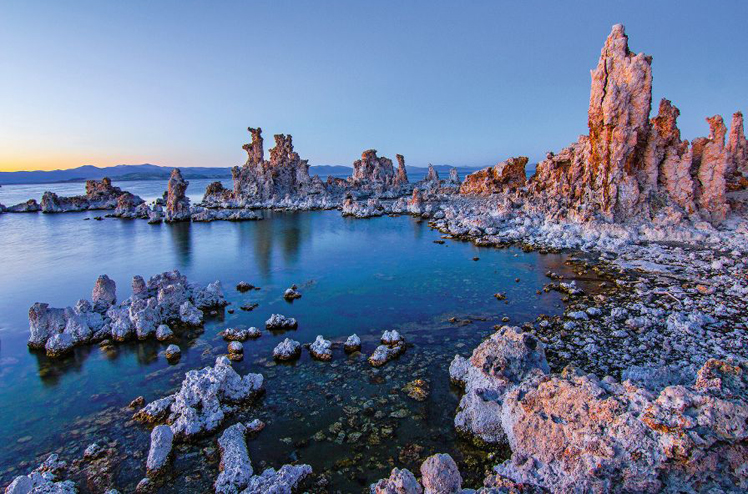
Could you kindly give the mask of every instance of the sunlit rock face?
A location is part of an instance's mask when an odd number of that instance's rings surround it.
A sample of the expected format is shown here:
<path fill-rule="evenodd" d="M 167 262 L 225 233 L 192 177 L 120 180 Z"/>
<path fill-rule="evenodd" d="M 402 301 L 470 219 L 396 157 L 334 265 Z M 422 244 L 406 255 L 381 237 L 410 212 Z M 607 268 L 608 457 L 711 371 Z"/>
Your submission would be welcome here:
<path fill-rule="evenodd" d="M 593 374 L 585 374 L 568 367 L 560 374 L 550 374 L 542 343 L 533 335 L 514 327 L 503 327 L 474 350 L 469 360 L 457 355 L 450 366 L 450 379 L 465 388 L 455 419 L 456 428 L 490 443 L 508 444 L 512 452 L 511 458 L 496 466 L 494 472 L 513 481 L 532 484 L 556 492 L 608 492 L 611 486 L 621 486 L 622 492 L 656 492 L 677 490 L 677 486 L 699 486 L 705 491 L 748 485 L 748 474 L 744 467 L 748 454 L 748 403 L 746 399 L 748 361 L 708 359 L 689 385 L 670 385 L 648 390 L 631 381 L 620 383 L 609 377 L 600 379 Z"/>
<path fill-rule="evenodd" d="M 696 200 L 704 215 L 714 224 L 718 224 L 725 219 L 728 209 L 725 196 L 726 188 L 726 181 L 725 176 L 732 159 L 729 152 L 725 146 L 725 136 L 727 131 L 721 116 L 716 115 L 707 119 L 710 129 L 709 137 L 694 140 L 693 147 L 693 165 L 697 170 Z"/>
<path fill-rule="evenodd" d="M 729 140 L 725 145 L 726 128 L 720 116 L 709 117 L 710 136 L 696 139 L 691 143 L 682 140 L 676 123 L 680 112 L 668 99 L 661 100 L 657 117 L 650 119 L 652 81 L 651 56 L 630 52 L 624 26 L 615 24 L 605 43 L 597 67 L 590 72 L 592 81 L 588 114 L 589 133 L 557 154 L 551 153 L 539 163 L 529 185 L 530 192 L 535 195 L 540 208 L 553 211 L 555 215 L 581 221 L 597 218 L 612 222 L 620 222 L 635 218 L 650 218 L 662 207 L 675 206 L 696 220 L 705 219 L 717 225 L 724 220 L 729 211 L 725 196 L 728 178 L 733 190 L 744 187 L 748 181 L 741 181 L 738 170 L 745 169 L 748 150 L 742 127 L 742 114 L 734 114 Z"/>
<path fill-rule="evenodd" d="M 627 37 L 621 24 L 614 26 L 603 47 L 598 65 L 592 72 L 592 83 L 588 113 L 589 139 L 589 161 L 585 181 L 595 193 L 588 197 L 596 203 L 605 216 L 628 215 L 638 199 L 638 186 L 634 173 L 639 166 L 649 133 L 649 115 L 651 107 L 651 90 L 652 84 L 651 57 L 643 54 L 634 54 L 629 50 Z"/>
<path fill-rule="evenodd" d="M 528 161 L 528 157 L 518 157 L 516 158 L 511 158 L 492 167 L 477 171 L 465 177 L 465 181 L 460 185 L 460 193 L 467 195 L 489 195 L 495 193 L 516 189 L 525 185 L 526 181 L 525 167 Z"/>

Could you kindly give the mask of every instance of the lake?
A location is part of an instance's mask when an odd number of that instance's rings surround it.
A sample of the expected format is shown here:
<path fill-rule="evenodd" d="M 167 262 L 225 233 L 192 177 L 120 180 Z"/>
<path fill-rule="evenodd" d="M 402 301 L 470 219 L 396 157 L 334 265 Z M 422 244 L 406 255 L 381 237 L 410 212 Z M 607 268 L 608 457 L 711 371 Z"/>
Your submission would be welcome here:
<path fill-rule="evenodd" d="M 85 182 L 56 182 L 56 183 L 34 184 L 17 184 L 1 185 L 0 190 L 0 204 L 7 206 L 12 206 L 31 199 L 36 199 L 39 203 L 45 191 L 55 192 L 59 196 L 66 196 L 85 195 Z M 163 196 L 167 188 L 167 180 L 136 180 L 124 181 L 112 180 L 112 184 L 136 195 L 149 202 Z M 186 194 L 193 204 L 201 201 L 208 185 L 215 181 L 220 181 L 227 189 L 233 189 L 233 184 L 231 177 L 220 179 L 188 179 L 189 184 Z M 411 182 L 422 180 L 426 174 L 426 168 L 422 171 L 412 172 L 408 176 Z M 459 175 L 462 180 L 468 174 L 460 171 Z M 345 175 L 332 175 L 338 178 L 347 178 L 350 174 Z M 319 175 L 323 181 L 327 180 L 327 175 Z"/>
<path fill-rule="evenodd" d="M 263 337 L 245 342 L 245 360 L 233 364 L 238 373 L 259 372 L 265 376 L 266 395 L 225 423 L 261 418 L 268 426 L 248 444 L 254 470 L 296 461 L 312 464 L 316 474 L 325 474 L 332 492 L 367 492 L 368 484 L 388 475 L 393 466 L 416 468 L 420 459 L 439 451 L 454 455 L 470 487 L 477 487 L 490 461 L 483 450 L 456 436 L 452 423 L 459 394 L 449 383 L 448 366 L 456 352 L 466 356 L 506 315 L 514 325 L 563 310 L 560 294 L 541 292 L 549 269 L 575 278 L 562 255 L 478 247 L 462 242 L 433 243 L 441 236 L 424 222 L 408 216 L 362 220 L 344 218 L 336 211 L 282 213 L 265 211 L 263 221 L 239 223 L 223 222 L 150 225 L 141 220 L 84 221 L 99 212 L 0 215 L 0 435 L 0 487 L 36 466 L 40 457 L 56 450 L 67 461 L 82 457 L 83 449 L 93 441 L 115 441 L 120 454 L 115 482 L 122 492 L 131 492 L 144 473 L 150 431 L 134 421 L 126 404 L 141 394 L 149 402 L 177 389 L 187 370 L 213 364 L 217 355 L 226 353 L 226 343 L 216 333 L 231 326 L 263 327 Z M 177 365 L 169 365 L 162 354 L 166 345 L 155 341 L 124 343 L 111 353 L 94 346 L 78 348 L 71 357 L 55 361 L 27 348 L 28 308 L 37 300 L 58 307 L 72 306 L 80 298 L 89 298 L 97 275 L 107 274 L 116 281 L 119 301 L 129 297 L 132 275 L 149 276 L 177 268 L 195 282 L 221 281 L 234 314 L 223 311 L 207 318 L 203 329 L 179 336 L 182 357 Z M 214 436 L 176 448 L 175 475 L 162 492 L 207 491 L 219 472 Z M 271 351 L 285 336 L 310 344 L 319 333 L 336 344 L 332 362 L 312 361 L 307 352 L 293 365 L 275 365 Z M 365 361 L 387 329 L 398 329 L 410 344 L 405 354 L 377 370 Z M 283 334 L 264 332 L 264 322 L 273 312 L 296 317 L 300 328 Z M 427 401 L 417 402 L 402 391 L 404 385 L 418 377 L 430 383 Z M 363 354 L 345 355 L 341 343 L 353 332 L 363 339 Z M 304 297 L 291 303 L 282 298 L 283 290 L 296 283 Z M 242 294 L 234 289 L 240 280 L 262 288 Z M 238 310 L 246 301 L 260 304 L 252 312 Z M 505 291 L 508 300 L 498 302 L 492 294 Z M 150 199 L 149 194 L 128 185 L 127 189 Z"/>

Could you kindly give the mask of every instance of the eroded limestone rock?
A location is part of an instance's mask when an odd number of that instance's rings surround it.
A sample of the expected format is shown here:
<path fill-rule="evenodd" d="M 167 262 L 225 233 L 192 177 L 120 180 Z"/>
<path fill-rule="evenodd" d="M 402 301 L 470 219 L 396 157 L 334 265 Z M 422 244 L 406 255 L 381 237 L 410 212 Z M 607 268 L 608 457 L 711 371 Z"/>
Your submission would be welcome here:
<path fill-rule="evenodd" d="M 473 173 L 466 176 L 464 181 L 460 186 L 460 193 L 468 195 L 489 195 L 495 193 L 504 192 L 525 186 L 526 180 L 525 167 L 528 161 L 528 157 L 519 157 L 517 158 L 511 158 L 494 166 Z"/>
<path fill-rule="evenodd" d="M 166 200 L 165 222 L 171 222 L 188 221 L 190 218 L 190 203 L 189 199 L 186 195 L 186 190 L 189 184 L 182 176 L 180 169 L 176 168 L 172 171 L 168 184 Z"/>

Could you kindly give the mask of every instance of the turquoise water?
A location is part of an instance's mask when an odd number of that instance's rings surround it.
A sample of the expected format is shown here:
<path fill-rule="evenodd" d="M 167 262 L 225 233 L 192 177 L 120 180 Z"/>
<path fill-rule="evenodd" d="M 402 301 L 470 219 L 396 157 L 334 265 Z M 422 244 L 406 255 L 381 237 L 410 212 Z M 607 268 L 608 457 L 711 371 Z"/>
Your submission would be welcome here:
<path fill-rule="evenodd" d="M 467 354 L 506 316 L 516 324 L 562 310 L 558 293 L 537 294 L 549 269 L 572 276 L 559 254 L 525 253 L 518 249 L 479 248 L 464 242 L 433 243 L 441 235 L 413 217 L 346 219 L 335 211 L 288 213 L 263 212 L 265 219 L 258 222 L 157 225 L 125 220 L 84 221 L 91 213 L 0 215 L 0 434 L 5 444 L 0 450 L 0 487 L 20 472 L 26 473 L 39 456 L 57 450 L 68 460 L 78 459 L 93 440 L 116 440 L 121 455 L 116 472 L 117 485 L 129 492 L 143 475 L 149 430 L 131 421 L 126 405 L 140 394 L 150 401 L 176 389 L 187 370 L 211 364 L 227 345 L 216 333 L 229 326 L 264 326 L 264 321 L 274 312 L 298 318 L 299 329 L 281 335 L 264 332 L 261 338 L 245 343 L 245 360 L 233 365 L 239 373 L 260 372 L 266 376 L 266 396 L 225 423 L 261 417 L 269 426 L 248 444 L 255 469 L 296 461 L 306 462 L 328 479 L 331 491 L 358 492 L 396 466 L 414 467 L 417 460 L 435 452 L 453 453 L 466 471 L 482 474 L 481 451 L 456 436 L 451 425 L 459 395 L 450 386 L 446 369 L 455 353 Z M 207 318 L 204 330 L 181 336 L 182 360 L 171 367 L 160 354 L 166 345 L 156 342 L 128 342 L 110 354 L 94 346 L 81 348 L 60 362 L 26 349 L 28 307 L 38 300 L 62 308 L 90 295 L 96 276 L 106 273 L 116 281 L 119 300 L 129 297 L 132 275 L 148 276 L 176 268 L 200 284 L 221 280 L 234 315 L 224 311 Z M 214 437 L 178 449 L 175 463 L 176 475 L 163 491 L 206 490 L 218 473 Z M 337 343 L 332 363 L 313 362 L 306 351 L 296 364 L 275 366 L 270 355 L 274 346 L 286 336 L 310 344 L 318 333 Z M 397 328 L 411 345 L 401 358 L 375 370 L 365 362 L 384 330 Z M 415 377 L 429 381 L 431 393 L 425 402 L 416 402 L 400 389 Z M 363 339 L 363 355 L 345 356 L 341 341 L 354 332 Z M 283 290 L 296 283 L 304 297 L 289 304 L 282 297 Z M 242 279 L 262 288 L 242 294 L 233 289 Z M 238 310 L 245 301 L 260 304 L 252 313 Z M 507 294 L 506 303 L 492 297 L 498 290 Z M 462 325 L 448 321 L 451 317 L 473 321 Z"/>

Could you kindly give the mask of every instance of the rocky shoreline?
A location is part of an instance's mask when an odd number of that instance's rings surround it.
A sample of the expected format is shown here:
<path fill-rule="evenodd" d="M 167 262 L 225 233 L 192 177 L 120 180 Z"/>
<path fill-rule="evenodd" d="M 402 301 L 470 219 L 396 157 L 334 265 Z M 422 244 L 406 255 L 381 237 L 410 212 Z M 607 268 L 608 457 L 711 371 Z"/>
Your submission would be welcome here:
<path fill-rule="evenodd" d="M 424 218 L 447 239 L 469 241 L 481 246 L 521 245 L 526 249 L 576 252 L 574 267 L 581 277 L 591 271 L 607 279 L 604 289 L 589 294 L 549 271 L 546 289 L 563 292 L 567 303 L 563 316 L 543 316 L 520 327 L 503 326 L 466 357 L 457 355 L 450 366 L 450 378 L 465 389 L 455 417 L 455 428 L 489 448 L 510 448 L 512 457 L 495 465 L 479 492 L 658 492 L 662 491 L 739 492 L 748 488 L 748 320 L 745 315 L 748 224 L 744 195 L 748 182 L 748 149 L 741 113 L 734 113 L 729 134 L 720 115 L 708 118 L 710 136 L 682 142 L 676 122 L 680 110 L 664 99 L 651 120 L 652 57 L 630 52 L 624 27 L 616 24 L 607 39 L 592 75 L 588 135 L 540 163 L 533 177 L 525 178 L 526 157 L 512 158 L 460 180 L 455 174 L 441 181 L 433 168 L 419 184 L 409 184 L 403 155 L 397 155 L 398 167 L 372 149 L 364 151 L 349 180 L 308 176 L 308 163 L 294 151 L 291 136 L 278 135 L 266 161 L 261 130 L 252 128 L 247 163 L 232 170 L 234 190 L 212 183 L 199 206 L 191 206 L 185 195 L 187 183 L 175 169 L 163 201 L 150 207 L 119 190 L 114 216 L 160 222 L 260 219 L 255 210 L 269 207 L 291 210 L 336 209 L 353 218 L 408 214 Z M 92 303 L 82 301 L 73 309 L 49 309 L 42 303 L 31 308 L 31 345 L 54 355 L 101 336 L 117 339 L 129 322 L 132 333 L 148 336 L 162 323 L 177 318 L 187 325 L 200 321 L 199 308 L 221 305 L 220 283 L 201 290 L 179 281 L 184 288 L 176 303 L 168 300 L 158 279 L 142 286 L 150 295 L 119 306 L 107 278 L 97 282 Z M 221 402 L 241 401 L 262 387 L 262 376 L 252 376 L 252 386 L 217 385 L 204 400 L 191 382 L 243 382 L 223 356 L 211 368 L 188 372 L 179 393 L 153 402 L 137 413 L 147 422 L 167 421 L 180 441 L 191 434 L 181 420 L 200 424 L 195 434 L 216 430 L 233 405 Z M 247 427 L 240 423 L 225 430 L 218 442 L 225 457 L 215 492 L 258 492 L 310 474 L 303 464 L 253 476 L 244 444 Z M 395 468 L 389 478 L 370 486 L 374 493 L 465 493 L 457 466 L 449 455 L 434 455 L 422 464 L 420 481 L 408 470 Z M 75 492 L 70 484 L 58 481 L 53 467 L 44 465 L 12 483 L 6 492 L 30 492 L 38 485 L 53 492 Z M 41 207 L 30 202 L 0 210 L 57 212 L 112 205 L 111 199 L 94 200 L 84 199 L 48 197 Z M 385 334 L 372 366 L 398 355 L 406 348 L 401 338 Z M 154 473 L 165 460 L 160 443 L 170 443 L 169 433 L 153 433 Z M 327 361 L 331 344 L 320 335 L 310 349 L 320 360 Z M 301 353 L 300 344 L 289 339 L 281 360 Z M 211 411 L 209 423 L 193 405 L 199 401 Z M 277 492 L 291 492 L 293 481 Z"/>

